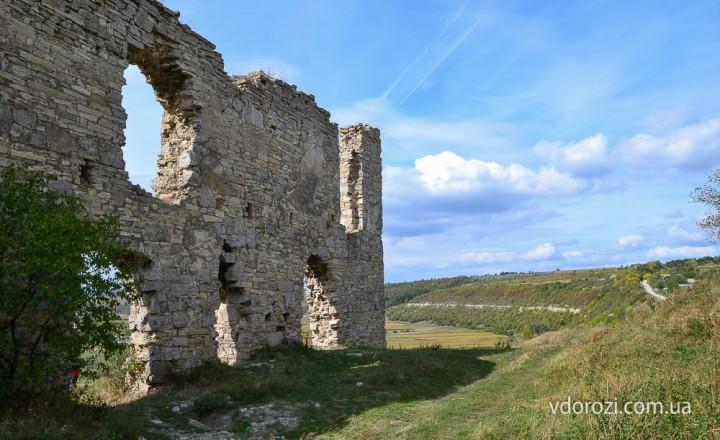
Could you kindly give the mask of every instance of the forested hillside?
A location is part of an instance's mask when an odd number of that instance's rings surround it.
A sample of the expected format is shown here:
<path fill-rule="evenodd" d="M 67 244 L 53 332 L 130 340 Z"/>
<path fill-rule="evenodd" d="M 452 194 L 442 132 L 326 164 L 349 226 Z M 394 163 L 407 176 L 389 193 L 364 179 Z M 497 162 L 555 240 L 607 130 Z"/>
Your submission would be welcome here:
<path fill-rule="evenodd" d="M 507 273 L 474 277 L 468 276 L 385 285 L 388 304 L 387 314 L 390 319 L 415 322 L 428 320 L 438 324 L 487 329 L 508 334 L 521 334 L 527 338 L 546 331 L 583 323 L 610 323 L 624 318 L 633 308 L 652 307 L 657 300 L 648 295 L 641 286 L 641 280 L 646 279 L 657 292 L 665 294 L 706 274 L 720 271 L 720 257 L 707 257 L 699 259 L 676 260 L 665 263 L 657 261 L 623 267 L 535 273 Z"/>
<path fill-rule="evenodd" d="M 428 292 L 440 290 L 478 281 L 481 277 L 459 276 L 460 277 L 426 280 L 422 280 L 410 282 L 394 283 L 389 283 L 385 285 L 386 307 L 389 307 L 409 301 L 418 296 Z"/>

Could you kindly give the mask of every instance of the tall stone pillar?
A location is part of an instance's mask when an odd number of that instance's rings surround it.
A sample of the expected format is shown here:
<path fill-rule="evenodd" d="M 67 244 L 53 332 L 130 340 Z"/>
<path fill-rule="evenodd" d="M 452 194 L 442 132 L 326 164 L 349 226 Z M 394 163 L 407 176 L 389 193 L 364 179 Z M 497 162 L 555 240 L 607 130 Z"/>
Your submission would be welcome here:
<path fill-rule="evenodd" d="M 340 149 L 341 207 L 341 223 L 345 226 L 348 233 L 363 231 L 380 234 L 382 230 L 382 176 L 380 130 L 366 125 L 360 124 L 340 129 Z"/>

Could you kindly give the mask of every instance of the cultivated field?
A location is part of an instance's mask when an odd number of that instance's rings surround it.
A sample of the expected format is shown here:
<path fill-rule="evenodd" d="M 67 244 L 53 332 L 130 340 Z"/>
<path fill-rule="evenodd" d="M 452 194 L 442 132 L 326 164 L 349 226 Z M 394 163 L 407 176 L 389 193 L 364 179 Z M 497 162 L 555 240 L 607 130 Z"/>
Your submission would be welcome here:
<path fill-rule="evenodd" d="M 419 322 L 415 323 L 387 320 L 386 325 L 387 348 L 404 349 L 430 347 L 455 348 L 476 348 L 495 347 L 499 341 L 507 341 L 509 337 L 483 331 L 475 331 L 456 327 L 435 325 L 429 322 Z M 302 332 L 304 341 L 309 341 L 309 323 L 306 315 L 302 321 Z"/>
<path fill-rule="evenodd" d="M 438 346 L 444 348 L 470 348 L 493 347 L 500 341 L 508 340 L 507 336 L 485 332 L 462 329 L 457 327 L 441 326 L 426 322 L 413 323 L 398 321 L 386 321 L 386 331 L 388 348 L 414 348 L 430 346 Z"/>

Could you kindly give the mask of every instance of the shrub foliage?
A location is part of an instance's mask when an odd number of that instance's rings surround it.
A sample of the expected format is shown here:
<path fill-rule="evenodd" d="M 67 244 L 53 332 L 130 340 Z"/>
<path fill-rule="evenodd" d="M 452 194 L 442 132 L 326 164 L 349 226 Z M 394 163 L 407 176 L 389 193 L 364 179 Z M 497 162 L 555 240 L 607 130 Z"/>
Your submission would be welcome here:
<path fill-rule="evenodd" d="M 117 321 L 116 309 L 120 299 L 133 300 L 135 289 L 127 267 L 116 268 L 112 262 L 127 261 L 129 252 L 126 245 L 120 238 L 119 224 L 117 218 L 109 217 L 90 222 L 79 218 L 86 213 L 82 201 L 77 197 L 48 190 L 49 176 L 11 165 L 2 172 L 0 187 L 0 395 L 8 395 L 20 391 L 57 383 L 54 378 L 65 377 L 71 363 L 78 361 L 81 354 L 91 350 L 99 358 L 89 361 L 98 362 L 108 354 L 123 349 L 122 324 Z"/>

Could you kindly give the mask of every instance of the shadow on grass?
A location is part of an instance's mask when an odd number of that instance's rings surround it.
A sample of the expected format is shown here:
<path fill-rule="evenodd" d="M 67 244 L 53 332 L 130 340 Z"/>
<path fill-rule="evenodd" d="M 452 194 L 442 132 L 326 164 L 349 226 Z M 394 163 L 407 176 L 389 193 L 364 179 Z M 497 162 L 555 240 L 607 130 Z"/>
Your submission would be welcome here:
<path fill-rule="evenodd" d="M 245 365 L 234 368 L 216 365 L 198 371 L 187 381 L 198 389 L 198 394 L 191 397 L 226 402 L 237 408 L 246 408 L 279 401 L 297 406 L 301 421 L 297 429 L 283 432 L 286 436 L 295 437 L 308 432 L 325 432 L 343 426 L 352 415 L 391 403 L 433 399 L 449 394 L 457 388 L 471 383 L 486 376 L 493 370 L 494 364 L 481 358 L 485 355 L 496 353 L 496 349 L 443 349 L 432 347 L 425 348 L 380 350 L 356 349 L 321 351 L 301 346 L 288 346 L 261 354 Z"/>
<path fill-rule="evenodd" d="M 300 420 L 298 426 L 276 426 L 271 433 L 296 438 L 308 433 L 328 432 L 342 427 L 354 414 L 391 404 L 439 398 L 488 375 L 495 365 L 481 357 L 497 352 L 496 348 L 454 349 L 427 348 L 379 350 L 355 349 L 320 351 L 301 346 L 288 346 L 261 353 L 246 364 L 236 367 L 213 364 L 196 370 L 188 376 L 178 378 L 147 396 L 127 404 L 104 408 L 100 413 L 93 409 L 94 418 L 86 423 L 77 420 L 68 438 L 74 438 L 82 432 L 94 432 L 96 438 L 138 438 L 139 433 L 148 438 L 160 438 L 149 433 L 150 418 L 162 420 L 164 424 L 187 432 L 195 430 L 188 425 L 188 419 L 211 420 L 222 414 L 226 420 L 232 418 L 232 425 L 214 429 L 232 431 L 240 434 L 247 431 L 253 409 L 275 401 L 290 416 Z M 183 414 L 172 413 L 172 407 L 188 400 L 195 401 L 194 408 Z M 68 432 L 59 432 L 51 427 L 44 431 L 50 438 L 61 438 Z M 78 407 L 75 414 L 81 414 L 83 409 Z M 63 426 L 60 421 L 53 426 Z"/>

